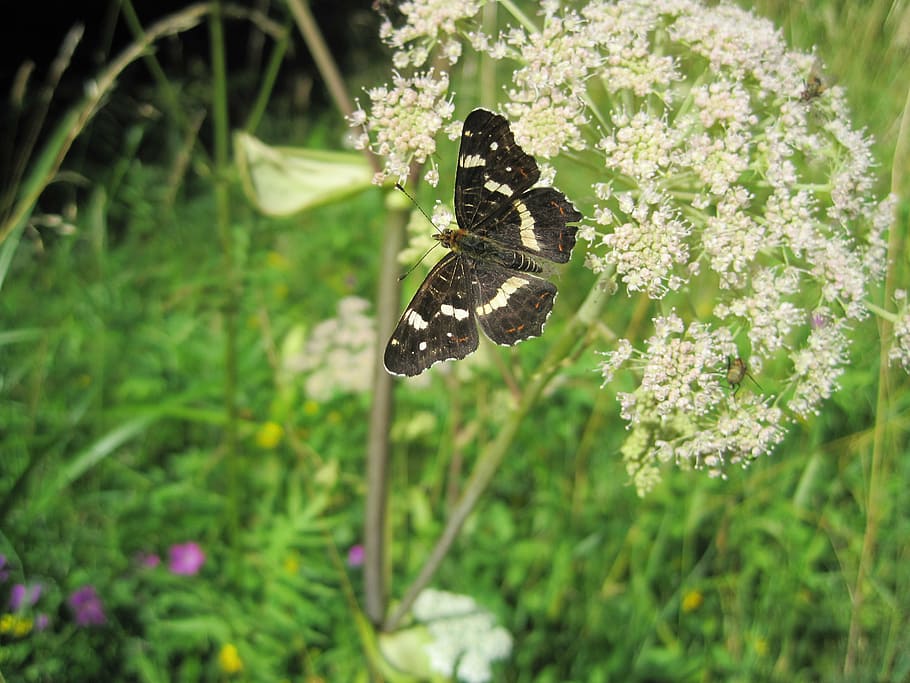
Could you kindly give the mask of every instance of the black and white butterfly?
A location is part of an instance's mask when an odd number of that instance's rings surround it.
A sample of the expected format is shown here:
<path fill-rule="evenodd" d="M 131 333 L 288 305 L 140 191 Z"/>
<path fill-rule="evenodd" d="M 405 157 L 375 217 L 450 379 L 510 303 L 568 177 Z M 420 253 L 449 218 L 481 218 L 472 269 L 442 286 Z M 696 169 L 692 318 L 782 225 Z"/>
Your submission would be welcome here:
<path fill-rule="evenodd" d="M 558 288 L 540 275 L 545 270 L 541 262 L 567 263 L 575 244 L 577 227 L 568 224 L 583 218 L 563 193 L 551 187 L 532 187 L 541 176 L 536 161 L 516 143 L 506 118 L 483 109 L 474 109 L 465 120 L 458 157 L 454 203 L 458 228 L 443 230 L 434 237 L 451 251 L 430 272 L 403 313 L 385 349 L 384 367 L 394 375 L 415 376 L 439 361 L 464 358 L 478 347 L 477 322 L 488 337 L 498 344 L 509 346 L 541 334 L 552 308 Z"/>

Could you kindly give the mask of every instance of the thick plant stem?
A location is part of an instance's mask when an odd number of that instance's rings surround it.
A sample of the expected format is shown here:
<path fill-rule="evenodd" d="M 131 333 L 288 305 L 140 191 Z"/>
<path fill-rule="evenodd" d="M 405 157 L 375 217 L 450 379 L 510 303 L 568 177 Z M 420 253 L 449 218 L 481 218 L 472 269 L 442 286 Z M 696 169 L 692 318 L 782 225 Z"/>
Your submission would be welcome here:
<path fill-rule="evenodd" d="M 603 282 L 599 280 L 592 288 L 586 299 L 553 345 L 548 355 L 524 392 L 518 405 L 495 439 L 482 452 L 461 498 L 453 508 L 445 527 L 433 550 L 417 577 L 408 589 L 397 608 L 384 625 L 384 630 L 390 631 L 396 628 L 422 590 L 427 586 L 451 547 L 461 528 L 485 491 L 506 455 L 513 440 L 525 417 L 535 404 L 550 381 L 579 344 L 587 343 L 588 333 L 597 321 L 607 295 Z"/>
<path fill-rule="evenodd" d="M 386 371 L 381 361 L 386 339 L 393 328 L 399 303 L 401 286 L 398 277 L 397 257 L 403 245 L 406 226 L 410 215 L 410 207 L 400 206 L 389 210 L 382 250 L 377 297 L 377 332 L 373 384 L 373 399 L 371 407 L 367 451 L 365 516 L 364 527 L 364 571 L 365 613 L 374 626 L 380 624 L 385 616 L 386 596 L 386 516 L 388 493 L 388 466 L 390 450 L 389 429 L 393 415 L 392 389 L 394 380 Z M 395 201 L 392 194 L 387 200 Z"/>
<path fill-rule="evenodd" d="M 397 277 L 397 256 L 403 245 L 405 230 L 410 213 L 409 207 L 389 210 L 379 270 L 376 315 L 378 333 L 373 378 L 373 399 L 370 413 L 366 460 L 367 490 L 365 504 L 364 539 L 364 577 L 365 611 L 368 618 L 374 625 L 380 624 L 385 614 L 386 588 L 385 548 L 388 466 L 390 449 L 389 434 L 393 409 L 392 392 L 393 382 L 380 361 L 385 339 L 394 324 L 400 296 L 400 283 Z M 353 114 L 353 106 L 342 77 L 312 15 L 306 2 L 302 0 L 285 0 L 337 107 L 346 118 Z M 375 172 L 381 168 L 377 159 L 369 150 L 364 151 Z"/>

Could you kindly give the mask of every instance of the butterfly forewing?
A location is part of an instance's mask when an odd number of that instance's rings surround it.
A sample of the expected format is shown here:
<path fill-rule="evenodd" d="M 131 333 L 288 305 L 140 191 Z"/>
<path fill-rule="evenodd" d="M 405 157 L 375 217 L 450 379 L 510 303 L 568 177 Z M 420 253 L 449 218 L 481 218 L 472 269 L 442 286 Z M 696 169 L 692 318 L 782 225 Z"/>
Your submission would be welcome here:
<path fill-rule="evenodd" d="M 473 306 L 472 265 L 454 253 L 448 253 L 430 272 L 405 310 L 385 350 L 384 367 L 392 374 L 410 376 L 418 375 L 436 362 L 464 358 L 478 348 L 478 335 Z"/>
<path fill-rule="evenodd" d="M 575 245 L 577 226 L 567 224 L 583 218 L 563 193 L 551 187 L 531 188 L 541 177 L 536 161 L 516 143 L 506 118 L 479 108 L 466 117 L 458 157 L 455 190 L 455 213 L 459 229 L 443 229 L 436 238 L 452 251 L 432 269 L 403 314 L 387 346 L 384 359 L 386 369 L 393 374 L 416 376 L 438 361 L 463 358 L 478 348 L 477 322 L 489 338 L 500 345 L 511 345 L 541 334 L 554 303 L 557 287 L 536 274 L 545 270 L 540 261 L 567 262 Z"/>
<path fill-rule="evenodd" d="M 505 210 L 509 206 L 505 201 L 529 188 L 539 179 L 540 173 L 534 158 L 524 152 L 516 143 L 505 118 L 483 109 L 475 109 L 465 120 L 459 154 L 455 190 L 455 214 L 459 226 L 467 230 L 471 230 Z"/>

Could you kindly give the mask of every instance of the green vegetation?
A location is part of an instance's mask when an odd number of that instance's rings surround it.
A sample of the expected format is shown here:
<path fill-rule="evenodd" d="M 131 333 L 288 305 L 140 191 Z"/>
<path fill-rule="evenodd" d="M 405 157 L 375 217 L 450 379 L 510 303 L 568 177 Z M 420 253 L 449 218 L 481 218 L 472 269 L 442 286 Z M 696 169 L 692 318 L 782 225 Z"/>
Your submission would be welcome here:
<path fill-rule="evenodd" d="M 253 102 L 229 102 L 220 17 L 201 11 L 145 30 L 125 63 L 110 60 L 110 79 L 28 150 L 29 164 L 0 219 L 0 681 L 297 681 L 410 680 L 381 660 L 356 553 L 365 536 L 366 459 L 372 395 L 366 391 L 324 392 L 307 363 L 315 341 L 358 346 L 319 323 L 353 317 L 348 298 L 376 299 L 384 240 L 397 208 L 374 187 L 290 217 L 266 217 L 246 197 L 229 146 L 234 127 L 280 145 L 339 149 L 347 126 L 340 114 L 327 111 L 306 120 L 303 141 L 283 138 L 290 129 L 267 67 L 246 77 L 262 84 L 255 102 L 265 102 L 263 122 L 226 117 Z M 619 451 L 627 433 L 615 397 L 627 379 L 601 391 L 594 346 L 556 366 L 552 382 L 534 384 L 594 278 L 577 257 L 559 278 L 560 301 L 543 338 L 518 348 L 480 351 L 479 362 L 430 375 L 425 385 L 399 384 L 394 393 L 385 538 L 389 598 L 394 609 L 428 559 L 481 454 L 502 445 L 502 461 L 430 584 L 472 598 L 512 635 L 511 655 L 495 665 L 494 681 L 896 681 L 910 679 L 910 487 L 910 394 L 905 372 L 878 367 L 890 344 L 890 326 L 872 319 L 862 323 L 840 391 L 768 456 L 722 480 L 670 466 L 649 496 L 638 498 Z M 908 287 L 906 242 L 910 213 L 910 9 L 898 2 L 842 3 L 827 1 L 815 7 L 764 1 L 755 11 L 778 22 L 791 45 L 818 51 L 832 80 L 846 89 L 857 126 L 875 136 L 882 192 L 900 194 L 891 288 Z M 121 69 L 157 64 L 143 43 L 188 30 L 190 20 L 216 44 L 205 74 L 162 74 L 149 98 L 160 114 L 104 130 L 105 150 L 93 155 L 105 119 L 94 108 L 118 102 L 112 83 Z M 438 155 L 441 184 L 419 191 L 424 206 L 450 195 L 454 143 L 444 142 Z M 609 324 L 636 318 L 637 298 L 610 298 Z M 18 610 L 7 596 L 16 583 L 41 589 L 21 596 Z M 873 303 L 892 311 L 891 290 L 874 294 Z"/>

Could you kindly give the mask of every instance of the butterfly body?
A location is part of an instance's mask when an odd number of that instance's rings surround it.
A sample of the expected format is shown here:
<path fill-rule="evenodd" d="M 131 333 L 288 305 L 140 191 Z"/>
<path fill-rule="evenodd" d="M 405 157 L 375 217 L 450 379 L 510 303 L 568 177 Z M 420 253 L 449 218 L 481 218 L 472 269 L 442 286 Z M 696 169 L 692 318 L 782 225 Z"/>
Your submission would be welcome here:
<path fill-rule="evenodd" d="M 488 237 L 478 235 L 462 229 L 446 229 L 435 237 L 441 244 L 455 253 L 496 263 L 506 268 L 524 272 L 539 273 L 543 271 L 543 267 L 528 254 L 517 250 L 505 248 L 497 241 Z"/>
<path fill-rule="evenodd" d="M 562 193 L 551 187 L 532 187 L 541 176 L 536 163 L 515 141 L 505 117 L 477 108 L 466 119 L 462 136 L 455 187 L 455 213 L 458 227 L 443 230 L 434 237 L 450 251 L 430 272 L 402 316 L 385 350 L 384 364 L 391 374 L 414 376 L 440 361 L 464 358 L 478 347 L 477 324 L 493 342 L 509 346 L 541 334 L 557 292 L 555 285 L 541 277 L 545 261 L 567 263 L 575 243 L 576 226 L 567 225 L 583 217 Z"/>

